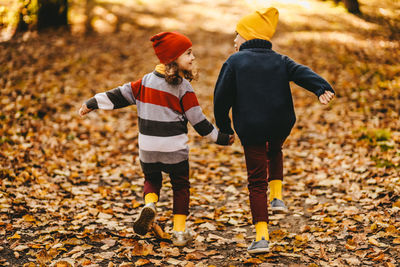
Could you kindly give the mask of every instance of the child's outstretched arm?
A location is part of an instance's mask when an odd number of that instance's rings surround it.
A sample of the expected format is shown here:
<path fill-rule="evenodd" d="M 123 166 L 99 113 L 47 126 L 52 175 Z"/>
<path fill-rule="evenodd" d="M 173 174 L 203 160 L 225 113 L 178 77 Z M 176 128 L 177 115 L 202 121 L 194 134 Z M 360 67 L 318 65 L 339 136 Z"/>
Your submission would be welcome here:
<path fill-rule="evenodd" d="M 207 138 L 211 141 L 216 143 L 220 145 L 231 145 L 234 141 L 234 135 L 229 135 L 225 133 L 220 132 L 215 128 L 213 124 L 209 122 L 203 113 L 196 96 L 193 91 L 189 91 L 184 94 L 181 100 L 182 106 L 184 110 L 185 115 L 189 122 L 198 133 L 202 136 Z"/>
<path fill-rule="evenodd" d="M 319 99 L 322 104 L 326 104 L 330 102 L 333 98 L 335 94 L 334 90 L 328 82 L 308 67 L 297 63 L 288 57 L 285 57 L 286 64 L 288 75 L 290 80 L 294 82 L 300 86 L 314 93 Z"/>
<path fill-rule="evenodd" d="M 80 108 L 79 113 L 82 116 L 96 109 L 101 109 L 108 110 L 117 109 L 131 105 L 136 104 L 136 98 L 133 92 L 139 92 L 138 87 L 139 88 L 141 84 L 141 80 L 131 83 L 127 83 L 121 86 L 115 88 L 109 91 L 96 94 L 96 95 L 85 102 Z"/>
<path fill-rule="evenodd" d="M 81 107 L 78 112 L 81 117 L 82 117 L 88 113 L 92 111 L 92 109 L 89 109 L 86 104 L 87 103 L 83 103 Z"/>

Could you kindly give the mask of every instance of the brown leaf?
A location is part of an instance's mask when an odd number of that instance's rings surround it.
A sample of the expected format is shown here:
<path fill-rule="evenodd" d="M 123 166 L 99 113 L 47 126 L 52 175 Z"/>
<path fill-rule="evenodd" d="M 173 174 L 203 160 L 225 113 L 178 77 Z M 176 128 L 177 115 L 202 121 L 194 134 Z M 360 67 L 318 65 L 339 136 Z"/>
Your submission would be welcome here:
<path fill-rule="evenodd" d="M 186 260 L 199 260 L 207 257 L 206 255 L 198 251 L 196 251 L 192 253 L 188 253 L 185 257 Z"/>
<path fill-rule="evenodd" d="M 142 242 L 138 241 L 140 242 L 135 243 L 133 248 L 132 251 L 132 255 L 135 256 L 146 256 L 154 253 L 153 249 L 153 245 Z"/>

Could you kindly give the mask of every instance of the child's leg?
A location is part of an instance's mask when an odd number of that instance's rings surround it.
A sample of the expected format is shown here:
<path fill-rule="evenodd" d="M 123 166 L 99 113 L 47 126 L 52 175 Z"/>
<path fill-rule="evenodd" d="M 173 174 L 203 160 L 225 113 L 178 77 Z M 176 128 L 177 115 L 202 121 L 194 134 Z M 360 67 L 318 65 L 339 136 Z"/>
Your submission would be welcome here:
<path fill-rule="evenodd" d="M 162 186 L 162 173 L 160 172 L 155 172 L 153 173 L 145 173 L 144 191 L 144 195 L 145 203 L 147 204 L 153 202 L 157 202 L 159 198 L 160 191 Z"/>
<path fill-rule="evenodd" d="M 247 170 L 248 174 L 248 187 L 250 195 L 250 205 L 253 222 L 256 226 L 256 241 L 262 240 L 263 236 L 265 240 L 269 240 L 268 229 L 268 209 L 267 190 L 268 186 L 267 179 L 267 151 L 266 144 L 258 145 L 244 146 L 244 150 Z"/>
<path fill-rule="evenodd" d="M 170 173 L 171 182 L 173 191 L 173 212 L 174 216 L 173 223 L 173 230 L 178 231 L 185 231 L 186 218 L 189 213 L 189 202 L 190 194 L 189 187 L 190 189 L 189 174 L 189 169 L 183 171 L 175 173 Z"/>
<path fill-rule="evenodd" d="M 270 188 L 270 192 L 269 199 L 271 201 L 275 198 L 282 200 L 282 192 L 283 170 L 283 161 L 282 146 L 285 139 L 281 140 L 272 140 L 267 143 L 267 147 L 268 169 L 268 179 Z"/>
<path fill-rule="evenodd" d="M 157 202 L 160 191 L 162 184 L 162 172 L 155 172 L 153 173 L 145 173 L 144 192 L 144 196 L 146 205 L 142 209 L 138 217 L 133 224 L 133 228 L 135 232 L 140 235 L 145 235 L 150 229 L 156 216 L 156 211 L 155 202 Z"/>

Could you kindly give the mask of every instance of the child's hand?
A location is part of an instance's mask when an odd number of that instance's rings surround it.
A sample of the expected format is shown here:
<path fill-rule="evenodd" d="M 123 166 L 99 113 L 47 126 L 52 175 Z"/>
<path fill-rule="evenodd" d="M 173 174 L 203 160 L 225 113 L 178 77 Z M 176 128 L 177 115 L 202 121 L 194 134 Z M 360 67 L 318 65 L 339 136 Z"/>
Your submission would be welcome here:
<path fill-rule="evenodd" d="M 227 144 L 232 145 L 234 143 L 235 139 L 235 135 L 233 134 L 234 135 L 229 135 L 229 143 Z"/>
<path fill-rule="evenodd" d="M 329 103 L 334 97 L 334 93 L 333 93 L 329 91 L 325 91 L 324 94 L 323 94 L 319 96 L 319 100 L 323 105 L 324 103 L 324 105 Z"/>
<path fill-rule="evenodd" d="M 79 110 L 79 115 L 82 117 L 88 113 L 92 111 L 92 109 L 89 109 L 85 103 L 84 103 Z"/>

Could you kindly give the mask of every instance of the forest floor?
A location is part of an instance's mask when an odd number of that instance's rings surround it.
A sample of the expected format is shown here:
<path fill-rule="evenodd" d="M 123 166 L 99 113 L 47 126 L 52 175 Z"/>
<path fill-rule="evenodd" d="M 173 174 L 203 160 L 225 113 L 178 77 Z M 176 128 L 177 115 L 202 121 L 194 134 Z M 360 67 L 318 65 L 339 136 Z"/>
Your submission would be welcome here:
<path fill-rule="evenodd" d="M 276 36 L 272 39 L 273 49 L 309 66 L 330 82 L 336 91 L 336 98 L 327 106 L 321 105 L 313 94 L 295 85 L 292 90 L 298 122 L 284 145 L 284 200 L 290 210 L 287 215 L 271 215 L 269 228 L 271 239 L 270 253 L 257 256 L 247 254 L 246 249 L 255 236 L 249 208 L 246 172 L 242 147 L 237 139 L 232 147 L 222 147 L 206 142 L 190 127 L 191 207 L 188 225 L 195 236 L 193 243 L 185 248 L 175 248 L 169 239 L 171 228 L 172 189 L 166 176 L 158 205 L 157 231 L 142 237 L 133 234 L 132 223 L 143 205 L 142 194 L 143 177 L 138 162 L 136 107 L 110 111 L 96 111 L 81 119 L 77 113 L 82 102 L 97 93 L 140 78 L 153 69 L 157 62 L 148 37 L 161 31 L 178 30 L 191 37 L 200 77 L 193 84 L 201 106 L 209 119 L 213 121 L 212 102 L 214 85 L 223 62 L 233 53 L 235 22 L 261 1 L 210 1 L 184 0 L 170 1 L 153 0 L 149 1 L 130 1 L 100 2 L 92 8 L 94 32 L 83 34 L 79 13 L 85 8 L 72 4 L 71 31 L 28 32 L 0 45 L 0 266 L 246 266 L 400 266 L 400 51 L 399 4 L 395 1 L 361 1 L 362 16 L 351 15 L 331 1 L 271 1 L 281 12 Z"/>

